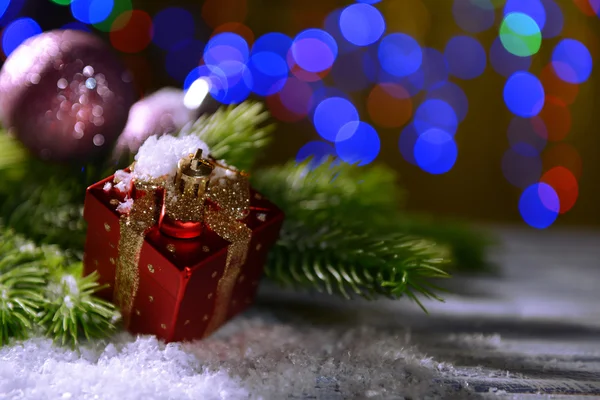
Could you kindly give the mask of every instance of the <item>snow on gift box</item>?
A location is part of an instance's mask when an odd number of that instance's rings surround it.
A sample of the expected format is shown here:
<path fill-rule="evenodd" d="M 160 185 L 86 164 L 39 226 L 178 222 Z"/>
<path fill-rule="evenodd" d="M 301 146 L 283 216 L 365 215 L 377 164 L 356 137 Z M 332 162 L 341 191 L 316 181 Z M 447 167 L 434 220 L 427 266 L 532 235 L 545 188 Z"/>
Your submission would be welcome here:
<path fill-rule="evenodd" d="M 283 220 L 283 212 L 250 187 L 246 175 L 221 161 L 210 158 L 208 146 L 196 137 L 153 136 L 144 143 L 131 167 L 91 186 L 87 192 L 84 214 L 88 227 L 84 264 L 84 275 L 98 270 L 101 283 L 110 285 L 101 296 L 114 301 L 120 307 L 125 325 L 132 333 L 153 334 L 168 342 L 197 339 L 209 335 L 225 322 L 246 308 L 253 300 L 269 249 L 276 242 Z"/>

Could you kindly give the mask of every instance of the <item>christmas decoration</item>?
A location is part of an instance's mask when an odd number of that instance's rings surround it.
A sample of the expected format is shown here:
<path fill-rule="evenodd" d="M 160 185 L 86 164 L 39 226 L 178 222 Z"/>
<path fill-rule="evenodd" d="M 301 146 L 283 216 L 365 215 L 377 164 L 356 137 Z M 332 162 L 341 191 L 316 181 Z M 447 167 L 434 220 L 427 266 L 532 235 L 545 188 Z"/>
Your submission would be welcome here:
<path fill-rule="evenodd" d="M 485 251 L 490 243 L 488 235 L 460 223 L 408 213 L 400 208 L 405 193 L 398 187 L 395 173 L 383 165 L 360 167 L 329 159 L 317 167 L 309 161 L 256 169 L 256 162 L 271 139 L 272 128 L 261 103 L 245 102 L 202 117 L 173 136 L 164 134 L 160 140 L 187 140 L 190 147 L 147 163 L 139 158 L 132 170 L 116 173 L 117 182 L 103 179 L 115 171 L 114 161 L 109 158 L 89 164 L 84 169 L 47 163 L 29 155 L 17 141 L 5 134 L 0 134 L 0 218 L 14 230 L 39 244 L 50 243 L 60 245 L 58 262 L 53 262 L 52 284 L 36 285 L 30 291 L 52 301 L 53 306 L 43 307 L 44 318 L 21 312 L 23 319 L 56 340 L 73 344 L 87 336 L 100 337 L 113 331 L 118 316 L 115 309 L 90 294 L 102 287 L 98 282 L 115 284 L 106 277 L 116 276 L 121 212 L 132 216 L 141 205 L 137 188 L 122 194 L 118 188 L 128 188 L 132 172 L 144 176 L 149 167 L 161 175 L 176 176 L 178 160 L 201 147 L 203 158 L 227 168 L 220 160 L 249 172 L 252 186 L 286 213 L 280 236 L 268 254 L 265 270 L 267 278 L 278 284 L 325 291 L 348 296 L 410 298 L 418 302 L 422 295 L 438 299 L 436 281 L 454 270 L 480 271 L 486 268 Z M 157 308 L 157 315 L 172 316 L 177 289 L 169 285 L 179 280 L 159 280 L 157 275 L 169 271 L 178 274 L 177 263 L 164 241 L 195 244 L 212 230 L 207 227 L 197 239 L 170 238 L 174 232 L 189 232 L 190 225 L 164 224 L 169 219 L 154 223 L 144 237 L 140 257 L 148 257 L 153 250 L 157 259 L 166 260 L 157 273 L 158 264 L 139 259 L 139 283 L 135 298 L 153 307 L 172 307 L 171 311 Z M 91 185 L 87 199 L 104 199 L 97 218 L 86 209 L 86 217 L 91 221 L 88 242 L 95 240 L 98 244 L 88 248 L 103 249 L 101 253 L 86 252 L 87 272 L 95 268 L 96 257 L 100 274 L 81 278 L 85 231 L 81 213 L 86 188 Z M 157 319 L 158 326 L 143 327 L 134 323 L 134 318 L 151 316 L 140 309 L 140 317 L 133 308 L 122 322 L 166 338 L 168 333 Z M 65 276 L 75 277 L 78 288 L 96 284 L 81 297 L 70 295 L 72 279 L 61 280 Z M 6 321 L 18 319 L 17 308 L 1 303 Z M 252 298 L 254 288 L 243 291 L 243 284 L 253 283 L 245 277 L 232 292 Z M 20 242 L 4 240 L 4 249 L 11 254 L 19 254 Z M 228 243 L 212 232 L 213 238 L 223 246 L 214 248 L 224 260 Z M 214 261 L 199 262 L 192 279 L 198 279 Z M 26 276 L 30 271 L 11 259 L 6 265 Z M 4 337 L 22 337 L 34 331 L 24 329 L 8 331 Z M 257 258 L 251 245 L 247 259 L 258 267 L 264 246 Z M 46 251 L 32 264 L 45 266 L 50 253 Z M 0 269 L 0 280 L 15 282 L 6 269 Z M 195 337 L 203 335 L 201 325 L 184 334 Z M 154 237 L 161 237 L 162 253 L 152 247 Z M 185 338 L 183 331 L 174 328 L 171 340 Z M 105 299 L 112 298 L 113 286 L 100 292 Z M 193 304 L 211 307 L 207 295 Z M 88 322 L 92 308 L 103 312 L 93 314 L 93 325 Z M 250 195 L 250 207 L 256 207 L 259 200 Z M 252 236 L 252 241 L 263 237 L 259 228 Z M 109 234 L 103 224 L 112 218 Z M 152 287 L 157 293 L 142 292 Z M 45 287 L 53 287 L 51 297 Z M 94 220 L 106 215 L 106 221 Z"/>
<path fill-rule="evenodd" d="M 187 108 L 184 103 L 185 93 L 181 90 L 173 88 L 164 88 L 140 100 L 131 107 L 126 127 L 119 138 L 115 152 L 115 158 L 118 159 L 127 154 L 135 154 L 143 142 L 152 135 L 172 134 L 178 132 L 187 124 L 196 120 L 199 113 L 197 108 L 191 109 Z"/>
<path fill-rule="evenodd" d="M 66 30 L 45 32 L 27 40 L 8 57 L 0 73 L 0 107 L 3 125 L 11 130 L 30 151 L 45 160 L 64 162 L 88 160 L 111 149 L 126 123 L 128 112 L 134 100 L 134 92 L 130 76 L 112 50 L 99 38 L 86 32 Z"/>
<path fill-rule="evenodd" d="M 84 263 L 84 274 L 100 271 L 101 282 L 109 284 L 112 289 L 107 293 L 121 309 L 126 327 L 134 333 L 151 333 L 168 341 L 189 340 L 203 337 L 211 333 L 227 320 L 243 310 L 252 302 L 268 251 L 277 238 L 284 216 L 274 205 L 252 190 L 244 173 L 208 157 L 209 149 L 197 136 L 161 137 L 151 136 L 141 148 L 130 171 L 119 171 L 113 176 L 89 187 L 84 216 L 89 224 Z"/>

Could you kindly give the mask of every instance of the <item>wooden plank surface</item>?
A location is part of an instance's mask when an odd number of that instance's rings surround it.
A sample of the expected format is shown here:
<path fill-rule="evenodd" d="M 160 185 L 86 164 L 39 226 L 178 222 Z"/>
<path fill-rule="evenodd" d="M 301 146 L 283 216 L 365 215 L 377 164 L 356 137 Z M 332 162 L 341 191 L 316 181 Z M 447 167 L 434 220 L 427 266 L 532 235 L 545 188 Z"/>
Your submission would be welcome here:
<path fill-rule="evenodd" d="M 448 282 L 452 293 L 445 303 L 426 303 L 431 315 L 425 315 L 409 302 L 378 301 L 374 302 L 358 301 L 349 302 L 334 300 L 326 296 L 295 294 L 268 287 L 263 290 L 257 311 L 274 311 L 279 320 L 300 327 L 307 322 L 318 329 L 352 329 L 357 326 L 365 326 L 400 337 L 422 357 L 429 357 L 442 365 L 432 376 L 432 385 L 439 385 L 446 390 L 440 396 L 538 399 L 564 399 L 585 396 L 600 398 L 600 232 L 586 231 L 537 231 L 521 229 L 496 229 L 503 245 L 495 249 L 491 257 L 500 266 L 498 276 L 457 277 Z M 316 398 L 335 398 L 334 393 L 325 390 Z M 399 392 L 400 399 L 411 397 Z"/>

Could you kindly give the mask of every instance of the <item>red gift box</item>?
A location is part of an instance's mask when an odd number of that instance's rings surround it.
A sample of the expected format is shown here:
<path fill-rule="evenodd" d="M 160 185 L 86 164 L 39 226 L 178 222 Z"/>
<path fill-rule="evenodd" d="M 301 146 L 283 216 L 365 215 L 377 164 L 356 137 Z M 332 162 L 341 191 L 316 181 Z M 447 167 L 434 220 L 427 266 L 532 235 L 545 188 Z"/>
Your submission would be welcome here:
<path fill-rule="evenodd" d="M 284 216 L 282 211 L 255 191 L 250 190 L 250 213 L 242 222 L 253 231 L 246 259 L 235 279 L 233 290 L 224 298 L 218 299 L 220 282 L 224 279 L 229 243 L 205 225 L 200 236 L 192 239 L 179 239 L 163 234 L 157 226 L 151 228 L 145 236 L 138 263 L 139 283 L 127 324 L 128 330 L 135 334 L 153 334 L 167 342 L 198 339 L 210 334 L 215 324 L 216 313 L 221 313 L 216 325 L 222 324 L 247 308 L 253 301 L 269 250 L 277 240 Z M 123 198 L 117 189 L 105 190 L 105 184 L 113 182 L 113 176 L 88 187 L 83 218 L 89 223 L 84 258 L 84 275 L 99 271 L 100 283 L 110 285 L 99 296 L 113 301 L 113 292 L 118 265 L 121 215 L 116 209 Z"/>

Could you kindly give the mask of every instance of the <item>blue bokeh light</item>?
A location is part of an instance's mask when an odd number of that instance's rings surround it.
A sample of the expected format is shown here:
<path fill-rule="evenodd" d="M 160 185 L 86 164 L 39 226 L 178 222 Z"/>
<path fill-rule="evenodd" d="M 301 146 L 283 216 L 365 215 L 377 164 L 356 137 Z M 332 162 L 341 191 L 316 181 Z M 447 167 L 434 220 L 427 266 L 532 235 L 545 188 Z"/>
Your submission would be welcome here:
<path fill-rule="evenodd" d="M 61 29 L 66 30 L 75 30 L 87 32 L 92 32 L 92 30 L 88 25 L 78 21 L 74 21 L 66 24 L 61 27 Z"/>
<path fill-rule="evenodd" d="M 416 130 L 419 134 L 421 134 L 434 128 L 444 131 L 452 135 L 455 135 L 458 125 L 458 119 L 454 110 L 448 103 L 440 99 L 427 99 L 416 109 L 413 123 Z"/>
<path fill-rule="evenodd" d="M 242 69 L 248 61 L 249 55 L 249 48 L 245 39 L 236 33 L 226 32 L 215 35 L 211 38 L 204 49 L 204 61 L 206 65 L 218 66 L 228 77 L 240 74 Z"/>
<path fill-rule="evenodd" d="M 394 33 L 384 37 L 379 43 L 378 52 L 378 57 L 382 68 L 388 73 L 397 77 L 404 77 L 415 73 L 421 66 L 423 57 L 422 50 L 416 40 L 407 34 L 399 33 Z"/>
<path fill-rule="evenodd" d="M 509 142 L 512 147 L 519 148 L 519 144 L 523 143 L 529 146 L 539 154 L 545 149 L 547 142 L 547 131 L 544 121 L 538 117 L 529 118 L 513 117 L 509 125 L 507 135 Z"/>
<path fill-rule="evenodd" d="M 363 53 L 359 51 L 356 51 L 343 54 L 340 54 L 337 61 L 332 68 L 331 75 L 334 81 L 335 85 L 349 92 L 353 92 L 362 90 L 368 87 L 369 83 L 367 71 L 365 71 L 365 64 L 363 61 Z"/>
<path fill-rule="evenodd" d="M 87 24 L 97 24 L 107 19 L 111 13 L 114 7 L 114 0 L 73 0 L 71 3 L 71 11 L 74 18 Z"/>
<path fill-rule="evenodd" d="M 0 19 L 2 18 L 7 11 L 10 5 L 11 1 L 12 0 L 0 0 Z"/>
<path fill-rule="evenodd" d="M 370 125 L 361 121 L 355 121 L 347 124 L 342 127 L 339 132 L 335 144 L 336 152 L 341 160 L 352 165 L 357 163 L 360 167 L 368 164 L 375 160 L 379 153 L 380 149 L 380 140 L 377 131 Z"/>
<path fill-rule="evenodd" d="M 462 122 L 466 117 L 469 108 L 468 99 L 464 91 L 456 84 L 448 81 L 434 86 L 429 90 L 426 96 L 426 99 L 436 99 L 443 100 L 452 107 L 457 117 L 459 122 Z"/>
<path fill-rule="evenodd" d="M 153 42 L 158 46 L 164 50 L 169 50 L 182 41 L 188 39 L 193 39 L 196 32 L 196 24 L 193 15 L 188 11 L 179 7 L 170 7 L 160 11 L 154 16 L 153 23 Z"/>
<path fill-rule="evenodd" d="M 538 229 L 545 229 L 552 225 L 556 220 L 558 216 L 560 208 L 560 202 L 559 197 L 554 189 L 549 185 L 545 183 L 535 183 L 525 189 L 520 198 L 518 207 L 523 220 L 532 227 Z"/>
<path fill-rule="evenodd" d="M 211 94 L 213 98 L 223 104 L 234 104 L 241 103 L 249 97 L 253 83 L 253 78 L 251 73 L 247 66 L 236 61 L 229 61 L 231 62 L 221 63 L 221 65 L 233 63 L 238 64 L 234 66 L 227 65 L 229 71 L 237 70 L 239 73 L 235 75 L 227 74 L 225 73 L 227 81 L 227 90 L 218 90 L 220 91 L 211 90 Z M 209 65 L 209 69 L 214 68 Z"/>
<path fill-rule="evenodd" d="M 202 58 L 205 45 L 203 42 L 196 40 L 184 40 L 175 46 L 167 53 L 166 60 L 166 70 L 169 75 L 170 76 L 180 82 L 183 82 L 188 74 L 199 65 Z"/>
<path fill-rule="evenodd" d="M 564 17 L 560 6 L 553 0 L 541 0 L 543 6 L 546 12 L 547 20 L 546 18 L 546 23 L 541 31 L 543 39 L 548 39 L 556 37 L 560 35 L 563 29 L 564 23 Z"/>
<path fill-rule="evenodd" d="M 308 168 L 311 169 L 315 168 L 323 163 L 328 159 L 335 158 L 336 154 L 334 146 L 329 143 L 321 141 L 312 141 L 307 143 L 302 147 L 299 150 L 296 155 L 296 162 L 301 163 L 310 158 L 308 164 Z"/>
<path fill-rule="evenodd" d="M 574 84 L 580 84 L 586 81 L 590 76 L 592 69 L 592 58 L 590 52 L 584 44 L 574 39 L 563 39 L 555 47 L 552 54 L 552 65 L 558 77 L 566 82 Z"/>
<path fill-rule="evenodd" d="M 359 3 L 374 4 L 378 3 L 382 0 L 355 0 Z"/>
<path fill-rule="evenodd" d="M 450 74 L 458 78 L 467 80 L 477 78 L 484 72 L 486 65 L 486 53 L 481 44 L 475 38 L 468 36 L 455 36 L 448 41 L 444 51 L 444 55 L 448 62 Z"/>
<path fill-rule="evenodd" d="M 471 0 L 454 0 L 452 11 L 454 19 L 458 26 L 465 31 L 472 33 L 478 33 L 487 30 L 493 26 L 495 19 L 495 8 L 490 0 L 479 0 L 475 1 Z"/>
<path fill-rule="evenodd" d="M 19 16 L 24 5 L 27 0 L 8 0 L 6 4 L 6 8 L 3 11 L 0 17 L 0 26 L 4 26 L 8 24 L 14 20 Z M 5 1 L 7 0 L 3 0 L 1 1 Z"/>
<path fill-rule="evenodd" d="M 417 162 L 414 155 L 414 147 L 419 136 L 412 122 L 405 126 L 401 132 L 398 142 L 398 146 L 401 154 L 406 161 L 413 165 L 417 166 Z"/>
<path fill-rule="evenodd" d="M 341 12 L 339 22 L 341 33 L 347 41 L 357 46 L 367 46 L 376 42 L 384 33 L 386 25 L 383 17 L 379 10 L 372 6 L 367 4 L 354 4 L 347 7 Z"/>
<path fill-rule="evenodd" d="M 187 91 L 196 80 L 203 78 L 209 82 L 209 90 L 213 97 L 223 97 L 228 89 L 228 80 L 224 73 L 217 67 L 210 67 L 203 65 L 193 69 L 187 76 L 182 87 Z"/>
<path fill-rule="evenodd" d="M 540 0 L 506 0 L 503 12 L 505 16 L 511 13 L 520 13 L 525 14 L 529 16 L 535 21 L 541 31 L 544 29 L 546 23 L 547 15 L 544 6 Z"/>
<path fill-rule="evenodd" d="M 539 114 L 544 105 L 545 98 L 545 94 L 543 86 L 537 77 L 527 72 L 516 72 L 507 79 L 503 93 L 504 100 L 509 110 L 515 115 L 526 118 L 533 117 Z"/>
<path fill-rule="evenodd" d="M 427 47 L 423 49 L 423 59 L 420 71 L 422 71 L 423 79 L 423 83 L 422 88 L 426 90 L 434 86 L 442 83 L 448 80 L 449 69 L 448 62 L 441 52 L 432 48 Z"/>
<path fill-rule="evenodd" d="M 489 55 L 490 63 L 495 71 L 499 74 L 505 77 L 508 77 L 518 71 L 526 71 L 531 67 L 532 59 L 530 56 L 522 57 L 515 55 L 506 50 L 500 38 L 496 38 L 492 44 Z"/>
<path fill-rule="evenodd" d="M 378 61 L 378 48 L 373 46 L 368 51 L 364 52 L 362 65 L 366 78 L 371 82 L 376 84 L 383 83 L 391 83 L 400 85 L 405 88 L 411 97 L 416 95 L 425 87 L 425 68 L 421 68 L 423 64 L 423 52 L 421 52 L 421 66 L 414 72 L 405 76 L 399 76 L 391 74 L 382 67 Z"/>
<path fill-rule="evenodd" d="M 316 73 L 324 71 L 331 68 L 338 54 L 338 47 L 336 41 L 330 34 L 323 30 L 319 29 L 307 29 L 296 36 L 292 44 L 291 49 L 292 55 L 295 63 L 306 71 Z"/>
<path fill-rule="evenodd" d="M 328 32 L 334 39 L 338 45 L 338 50 L 339 54 L 341 54 L 359 49 L 359 47 L 347 41 L 341 31 L 340 26 L 340 17 L 345 8 L 338 8 L 329 13 L 326 17 L 324 21 L 323 26 L 324 30 Z"/>
<path fill-rule="evenodd" d="M 524 188 L 538 181 L 541 176 L 543 167 L 539 152 L 533 147 L 528 144 L 522 142 L 518 142 L 507 150 L 503 156 L 501 166 L 503 174 L 507 181 L 514 186 L 520 188 Z"/>
<path fill-rule="evenodd" d="M 253 54 L 250 58 L 248 65 L 254 79 L 252 91 L 258 95 L 267 96 L 279 92 L 284 86 L 288 76 L 289 70 L 286 60 L 276 53 L 268 51 L 264 51 Z"/>
<path fill-rule="evenodd" d="M 458 150 L 456 143 L 452 135 L 440 129 L 431 129 L 418 135 L 414 148 L 414 157 L 417 164 L 423 171 L 436 175 L 445 173 L 451 170 L 457 160 Z"/>
<path fill-rule="evenodd" d="M 252 46 L 252 53 L 254 54 L 262 52 L 270 52 L 274 53 L 278 55 L 285 60 L 292 45 L 292 39 L 288 36 L 282 33 L 276 32 L 272 32 L 261 36 L 257 38 Z"/>
<path fill-rule="evenodd" d="M 2 38 L 2 47 L 5 55 L 8 56 L 20 45 L 26 40 L 41 33 L 42 29 L 36 21 L 30 18 L 22 18 L 14 21 L 5 28 Z"/>
<path fill-rule="evenodd" d="M 349 123 L 359 121 L 359 115 L 354 105 L 347 99 L 339 97 L 332 97 L 321 101 L 315 108 L 313 118 L 313 122 L 316 129 L 320 136 L 329 141 L 334 142 L 338 137 L 340 130 Z M 351 134 L 348 130 L 351 126 L 349 125 L 345 131 L 346 136 Z"/>

